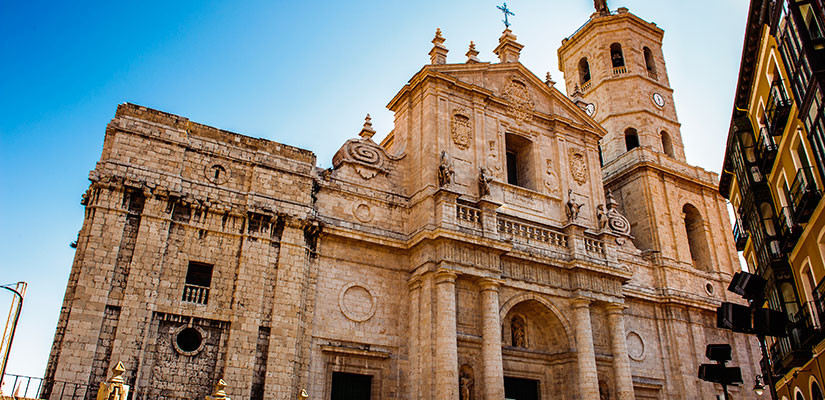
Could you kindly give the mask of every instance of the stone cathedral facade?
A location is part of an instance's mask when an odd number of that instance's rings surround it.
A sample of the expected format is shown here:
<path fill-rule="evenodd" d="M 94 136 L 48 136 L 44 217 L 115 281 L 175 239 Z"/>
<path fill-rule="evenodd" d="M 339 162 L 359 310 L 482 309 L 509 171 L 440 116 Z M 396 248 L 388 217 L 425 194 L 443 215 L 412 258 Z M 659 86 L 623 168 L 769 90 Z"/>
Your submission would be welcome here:
<path fill-rule="evenodd" d="M 449 63 L 440 30 L 433 40 L 430 61 L 403 86 L 387 105 L 395 115 L 394 129 L 378 144 L 369 122 L 334 155 L 331 169 L 320 169 L 312 152 L 195 123 L 186 118 L 131 104 L 121 104 L 106 129 L 102 155 L 83 200 L 85 217 L 46 375 L 44 398 L 60 398 L 68 385 L 96 387 L 119 360 L 134 399 L 202 399 L 222 377 L 232 399 L 295 399 L 305 389 L 312 399 L 571 399 L 708 399 L 722 391 L 696 377 L 707 343 L 731 342 L 746 383 L 753 382 L 760 356 L 755 341 L 715 328 L 715 306 L 735 296 L 724 289 L 739 266 L 724 200 L 716 190 L 717 175 L 687 164 L 661 49 L 664 31 L 621 8 L 615 13 L 602 8 L 557 51 L 569 98 L 518 63 L 522 46 L 508 28 L 498 41 L 497 62 L 480 61 L 472 44 L 465 62 Z M 739 390 L 735 398 L 754 398 L 750 390 Z"/>

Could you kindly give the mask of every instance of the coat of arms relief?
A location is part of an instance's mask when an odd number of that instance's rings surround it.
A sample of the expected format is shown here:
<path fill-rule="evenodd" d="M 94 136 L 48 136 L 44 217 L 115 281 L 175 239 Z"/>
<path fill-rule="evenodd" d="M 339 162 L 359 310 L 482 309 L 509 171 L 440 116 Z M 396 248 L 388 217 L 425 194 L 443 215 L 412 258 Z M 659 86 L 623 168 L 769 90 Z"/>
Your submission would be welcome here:
<path fill-rule="evenodd" d="M 535 108 L 534 102 L 525 83 L 513 76 L 504 91 L 503 97 L 509 104 L 509 112 L 520 124 L 530 120 Z"/>
<path fill-rule="evenodd" d="M 451 124 L 451 136 L 453 141 L 460 150 L 465 150 L 470 146 L 472 139 L 472 126 L 470 122 L 469 114 L 463 108 L 459 107 L 454 109 Z"/>

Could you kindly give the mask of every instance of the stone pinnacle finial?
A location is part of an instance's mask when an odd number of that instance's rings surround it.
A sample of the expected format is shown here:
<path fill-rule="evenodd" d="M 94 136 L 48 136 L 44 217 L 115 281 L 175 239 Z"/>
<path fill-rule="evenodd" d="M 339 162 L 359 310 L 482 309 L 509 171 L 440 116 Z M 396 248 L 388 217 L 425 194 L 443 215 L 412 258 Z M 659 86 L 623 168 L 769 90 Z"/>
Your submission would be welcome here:
<path fill-rule="evenodd" d="M 440 29 L 441 28 L 437 28 L 435 36 L 432 42 L 434 46 L 429 53 L 431 62 L 431 64 L 446 64 L 446 56 L 449 50 L 442 44 L 445 42 L 445 38 L 442 37 L 442 33 Z"/>
<path fill-rule="evenodd" d="M 212 395 L 204 397 L 207 400 L 232 400 L 226 395 L 225 389 L 227 386 L 226 382 L 222 379 L 221 378 L 215 385 Z"/>
<path fill-rule="evenodd" d="M 610 189 L 608 189 L 606 196 L 606 205 L 608 209 L 612 209 L 616 207 L 618 203 L 615 199 Z"/>
<path fill-rule="evenodd" d="M 112 369 L 112 377 L 106 382 L 101 382 L 97 394 L 97 399 L 114 400 L 126 400 L 128 396 L 128 386 L 125 385 L 125 380 L 122 375 L 125 371 L 124 365 L 119 361 Z"/>
<path fill-rule="evenodd" d="M 494 49 L 494 53 L 498 56 L 501 63 L 518 62 L 521 50 L 524 46 L 517 42 L 517 36 L 508 28 L 504 30 L 502 35 L 499 39 L 499 45 Z"/>
<path fill-rule="evenodd" d="M 476 49 L 475 45 L 473 41 L 471 41 L 469 45 L 469 49 L 466 54 L 468 58 L 467 63 L 477 63 L 481 61 L 477 57 L 479 53 Z"/>
<path fill-rule="evenodd" d="M 360 138 L 367 140 L 371 139 L 376 132 L 372 127 L 371 118 L 368 113 L 365 118 L 365 122 L 362 129 L 359 134 Z"/>
<path fill-rule="evenodd" d="M 545 82 L 548 86 L 553 87 L 556 83 L 552 78 L 550 72 L 547 72 L 546 74 L 546 78 Z"/>

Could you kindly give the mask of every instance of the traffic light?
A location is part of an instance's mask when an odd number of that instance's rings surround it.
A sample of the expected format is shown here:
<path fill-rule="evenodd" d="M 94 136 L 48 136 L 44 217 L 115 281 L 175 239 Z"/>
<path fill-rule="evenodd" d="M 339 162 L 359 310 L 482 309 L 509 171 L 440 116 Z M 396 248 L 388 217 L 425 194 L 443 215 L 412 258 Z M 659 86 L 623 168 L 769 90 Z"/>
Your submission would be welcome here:
<path fill-rule="evenodd" d="M 755 300 L 763 298 L 764 294 L 764 289 L 766 285 L 766 280 L 759 276 L 746 272 L 736 272 L 733 277 L 728 287 L 728 290 L 739 295 L 748 300 Z"/>
<path fill-rule="evenodd" d="M 706 346 L 706 357 L 711 360 L 723 363 L 731 360 L 732 349 L 729 344 L 710 344 Z"/>
<path fill-rule="evenodd" d="M 741 371 L 739 367 L 727 367 L 722 364 L 701 364 L 699 370 L 699 378 L 708 382 L 718 383 L 724 385 L 738 385 L 744 383 L 741 375 Z"/>
<path fill-rule="evenodd" d="M 752 325 L 750 308 L 746 306 L 736 304 L 727 302 L 723 302 L 720 307 L 717 308 L 717 327 L 743 333 L 752 333 L 753 329 Z"/>

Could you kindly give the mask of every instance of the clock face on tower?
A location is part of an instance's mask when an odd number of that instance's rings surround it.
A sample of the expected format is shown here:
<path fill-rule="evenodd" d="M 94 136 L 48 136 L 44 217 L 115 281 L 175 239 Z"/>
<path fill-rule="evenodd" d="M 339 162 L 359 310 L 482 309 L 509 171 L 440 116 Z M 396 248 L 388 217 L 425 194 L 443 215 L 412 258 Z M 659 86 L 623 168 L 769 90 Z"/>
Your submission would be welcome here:
<path fill-rule="evenodd" d="M 590 103 L 585 106 L 584 110 L 587 114 L 587 115 L 592 117 L 594 115 L 595 111 L 596 108 L 594 103 Z"/>
<path fill-rule="evenodd" d="M 663 107 L 665 103 L 663 96 L 658 93 L 654 93 L 652 97 L 654 104 L 659 107 Z"/>

